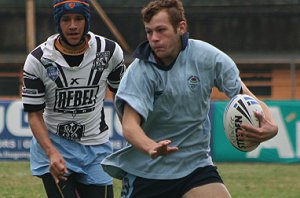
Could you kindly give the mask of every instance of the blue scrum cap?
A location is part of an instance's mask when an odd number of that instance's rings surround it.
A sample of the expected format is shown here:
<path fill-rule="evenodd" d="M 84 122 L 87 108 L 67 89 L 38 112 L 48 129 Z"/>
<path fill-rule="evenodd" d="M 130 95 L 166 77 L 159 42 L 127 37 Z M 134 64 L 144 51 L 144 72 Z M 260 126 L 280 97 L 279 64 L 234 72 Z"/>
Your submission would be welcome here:
<path fill-rule="evenodd" d="M 53 8 L 55 24 L 57 29 L 58 33 L 62 35 L 61 27 L 60 26 L 60 20 L 63 15 L 67 13 L 79 13 L 83 15 L 85 17 L 86 21 L 84 35 L 89 31 L 90 23 L 90 11 L 89 0 L 53 0 Z"/>

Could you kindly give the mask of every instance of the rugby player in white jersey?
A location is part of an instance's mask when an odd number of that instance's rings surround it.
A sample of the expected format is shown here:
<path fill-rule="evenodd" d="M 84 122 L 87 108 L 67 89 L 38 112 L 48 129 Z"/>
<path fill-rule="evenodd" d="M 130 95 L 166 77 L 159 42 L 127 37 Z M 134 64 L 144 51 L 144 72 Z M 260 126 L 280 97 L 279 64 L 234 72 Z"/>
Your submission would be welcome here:
<path fill-rule="evenodd" d="M 89 0 L 53 0 L 54 19 L 58 34 L 51 36 L 28 55 L 24 67 L 24 75 L 22 95 L 24 110 L 28 113 L 29 123 L 33 133 L 30 163 L 32 174 L 41 178 L 43 182 L 48 198 L 49 197 L 113 198 L 113 182 L 111 177 L 104 172 L 100 164 L 103 158 L 112 152 L 112 147 L 109 141 L 108 127 L 105 122 L 103 103 L 105 98 L 107 87 L 113 92 L 117 91 L 121 77 L 125 69 L 122 50 L 117 43 L 89 31 L 90 21 L 90 9 Z"/>
<path fill-rule="evenodd" d="M 180 0 L 156 0 L 151 2 L 142 10 L 142 14 L 148 41 L 141 44 L 134 53 L 135 59 L 128 69 L 121 81 L 116 97 L 116 108 L 122 119 L 122 127 L 124 136 L 130 144 L 125 148 L 120 150 L 106 158 L 102 163 L 105 170 L 112 176 L 123 180 L 122 198 L 227 198 L 231 196 L 224 184 L 213 163 L 210 153 L 210 123 L 208 114 L 210 105 L 210 97 L 211 91 L 214 86 L 231 98 L 240 92 L 254 96 L 241 81 L 237 67 L 231 59 L 224 53 L 207 43 L 199 40 L 189 39 L 187 31 L 187 24 L 184 14 L 184 9 Z M 243 126 L 241 132 L 244 138 L 256 142 L 260 142 L 270 139 L 277 134 L 278 128 L 268 108 L 263 102 L 259 101 L 263 108 L 265 117 L 257 113 L 260 123 L 260 128 L 254 128 L 250 126 Z"/>

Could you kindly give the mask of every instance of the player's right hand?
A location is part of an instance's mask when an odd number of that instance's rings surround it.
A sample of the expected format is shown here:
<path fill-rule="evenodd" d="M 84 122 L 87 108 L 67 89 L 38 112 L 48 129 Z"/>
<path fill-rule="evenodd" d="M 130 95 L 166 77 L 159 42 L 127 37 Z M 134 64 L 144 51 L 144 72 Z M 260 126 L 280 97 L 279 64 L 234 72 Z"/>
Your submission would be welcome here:
<path fill-rule="evenodd" d="M 68 173 L 65 160 L 64 159 L 61 154 L 57 151 L 53 153 L 49 156 L 50 164 L 50 172 L 54 179 L 56 183 L 59 183 L 60 180 L 67 180 L 66 174 Z"/>
<path fill-rule="evenodd" d="M 179 150 L 178 147 L 174 147 L 168 146 L 172 143 L 171 142 L 170 140 L 165 140 L 158 142 L 157 146 L 152 149 L 154 150 L 150 150 L 149 153 L 150 157 L 153 159 L 157 158 L 159 156 L 164 156 L 177 151 Z"/>

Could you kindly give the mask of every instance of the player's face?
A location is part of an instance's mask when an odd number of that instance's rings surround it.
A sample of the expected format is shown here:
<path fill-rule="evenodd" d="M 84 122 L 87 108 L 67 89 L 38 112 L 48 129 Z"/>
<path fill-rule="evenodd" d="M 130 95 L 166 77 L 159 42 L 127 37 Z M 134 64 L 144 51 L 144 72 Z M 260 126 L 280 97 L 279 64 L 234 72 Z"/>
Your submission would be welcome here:
<path fill-rule="evenodd" d="M 166 65 L 168 65 L 174 61 L 181 50 L 181 35 L 183 35 L 186 29 L 186 22 L 182 21 L 175 30 L 174 28 L 169 20 L 168 13 L 164 10 L 160 11 L 160 12 L 153 16 L 149 23 L 144 23 L 147 36 L 149 42 L 152 49 L 158 58 Z"/>
<path fill-rule="evenodd" d="M 85 22 L 86 24 L 85 18 L 83 15 L 74 13 L 68 13 L 70 14 L 65 14 L 61 17 L 60 24 L 61 29 L 64 36 L 68 43 L 72 45 L 77 45 L 81 40 L 84 32 L 85 26 Z"/>

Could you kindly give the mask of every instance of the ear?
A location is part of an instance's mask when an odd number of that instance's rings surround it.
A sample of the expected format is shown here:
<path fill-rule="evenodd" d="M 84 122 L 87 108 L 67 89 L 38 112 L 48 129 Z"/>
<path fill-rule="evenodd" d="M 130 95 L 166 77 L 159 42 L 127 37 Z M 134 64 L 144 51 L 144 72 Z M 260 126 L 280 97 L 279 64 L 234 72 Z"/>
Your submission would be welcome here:
<path fill-rule="evenodd" d="M 182 35 L 187 31 L 187 25 L 186 21 L 181 21 L 178 26 L 178 29 L 177 29 L 181 36 Z"/>

